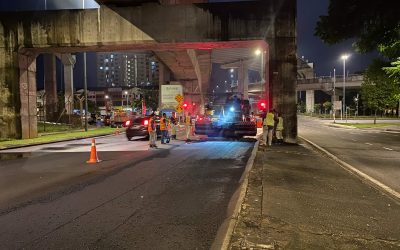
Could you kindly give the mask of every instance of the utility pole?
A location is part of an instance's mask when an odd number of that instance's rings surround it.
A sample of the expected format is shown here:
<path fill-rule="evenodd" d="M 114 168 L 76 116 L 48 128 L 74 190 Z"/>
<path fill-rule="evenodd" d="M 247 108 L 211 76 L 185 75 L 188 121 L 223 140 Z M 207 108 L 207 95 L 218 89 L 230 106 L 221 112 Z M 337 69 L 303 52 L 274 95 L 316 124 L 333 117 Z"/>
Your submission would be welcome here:
<path fill-rule="evenodd" d="M 87 91 L 87 75 L 86 58 L 86 52 L 84 52 L 84 85 L 84 89 L 85 107 L 85 130 L 87 133 L 88 129 L 88 108 Z"/>

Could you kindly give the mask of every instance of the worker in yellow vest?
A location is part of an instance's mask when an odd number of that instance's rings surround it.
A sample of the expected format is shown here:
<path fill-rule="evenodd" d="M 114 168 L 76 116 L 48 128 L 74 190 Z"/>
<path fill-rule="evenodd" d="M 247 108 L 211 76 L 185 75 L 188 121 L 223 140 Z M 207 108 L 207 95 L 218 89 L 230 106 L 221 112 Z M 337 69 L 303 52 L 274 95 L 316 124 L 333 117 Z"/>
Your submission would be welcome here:
<path fill-rule="evenodd" d="M 185 126 L 186 138 L 186 142 L 189 143 L 190 141 L 190 139 L 189 139 L 192 128 L 191 113 L 187 113 L 189 114 L 185 117 Z"/>
<path fill-rule="evenodd" d="M 272 139 L 274 126 L 275 120 L 275 110 L 269 110 L 268 113 L 267 113 L 263 123 L 263 143 L 261 143 L 261 145 L 265 145 L 268 143 L 269 146 L 273 145 L 272 144 Z"/>
<path fill-rule="evenodd" d="M 156 142 L 157 138 L 156 129 L 156 125 L 154 117 L 154 113 L 152 113 L 149 120 L 148 125 L 149 140 L 149 144 L 150 148 L 157 148 Z"/>
<path fill-rule="evenodd" d="M 283 137 L 282 132 L 284 128 L 283 120 L 282 115 L 281 113 L 278 113 L 278 121 L 276 129 L 276 138 L 278 142 L 279 143 L 283 143 Z"/>

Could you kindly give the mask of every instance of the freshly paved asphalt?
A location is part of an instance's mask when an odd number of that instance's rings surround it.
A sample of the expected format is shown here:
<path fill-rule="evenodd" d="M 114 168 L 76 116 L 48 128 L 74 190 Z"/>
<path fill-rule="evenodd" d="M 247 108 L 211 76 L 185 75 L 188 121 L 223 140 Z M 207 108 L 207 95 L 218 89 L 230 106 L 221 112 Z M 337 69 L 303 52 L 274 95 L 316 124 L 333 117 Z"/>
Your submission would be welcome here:
<path fill-rule="evenodd" d="M 228 203 L 239 184 L 240 179 L 254 142 L 222 141 L 212 141 L 187 144 L 175 141 L 158 149 L 148 150 L 147 141 L 127 141 L 123 135 L 108 137 L 97 139 L 99 156 L 103 162 L 95 165 L 88 165 L 84 162 L 89 158 L 90 140 L 83 140 L 1 151 L 0 172 L 0 249 L 192 249 L 209 249 L 215 238 L 218 229 L 228 215 Z"/>
<path fill-rule="evenodd" d="M 386 131 L 379 129 L 362 129 L 340 128 L 328 126 L 330 122 L 307 117 L 299 116 L 299 134 L 305 138 L 317 144 L 347 163 L 396 191 L 400 193 L 400 133 L 393 131 Z"/>

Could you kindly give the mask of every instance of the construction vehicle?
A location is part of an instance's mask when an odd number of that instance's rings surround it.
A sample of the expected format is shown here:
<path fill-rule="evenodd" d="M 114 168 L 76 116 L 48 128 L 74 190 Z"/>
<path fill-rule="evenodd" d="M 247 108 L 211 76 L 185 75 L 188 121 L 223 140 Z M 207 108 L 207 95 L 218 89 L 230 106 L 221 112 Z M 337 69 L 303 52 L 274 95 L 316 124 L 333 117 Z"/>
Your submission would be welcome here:
<path fill-rule="evenodd" d="M 225 101 L 212 105 L 207 105 L 206 114 L 197 117 L 195 125 L 195 132 L 196 134 L 212 136 L 231 137 L 255 136 L 257 133 L 257 129 L 256 122 L 250 120 L 250 111 L 251 107 L 249 101 L 240 99 L 235 96 L 227 96 Z"/>
<path fill-rule="evenodd" d="M 122 110 L 114 110 L 116 111 L 112 112 L 111 119 L 111 127 L 116 128 L 120 127 L 121 128 L 125 126 L 126 120 L 127 122 L 130 118 L 126 112 Z"/>

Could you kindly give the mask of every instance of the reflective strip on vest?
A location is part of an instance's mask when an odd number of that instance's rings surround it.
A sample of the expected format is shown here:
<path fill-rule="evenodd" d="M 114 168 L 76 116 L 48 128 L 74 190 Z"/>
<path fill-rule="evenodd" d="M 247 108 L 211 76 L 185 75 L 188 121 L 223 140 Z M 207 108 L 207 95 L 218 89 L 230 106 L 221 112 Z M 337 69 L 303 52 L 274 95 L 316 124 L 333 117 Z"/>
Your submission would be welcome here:
<path fill-rule="evenodd" d="M 270 112 L 268 112 L 266 117 L 264 121 L 264 125 L 269 126 L 274 126 L 274 114 Z"/>

